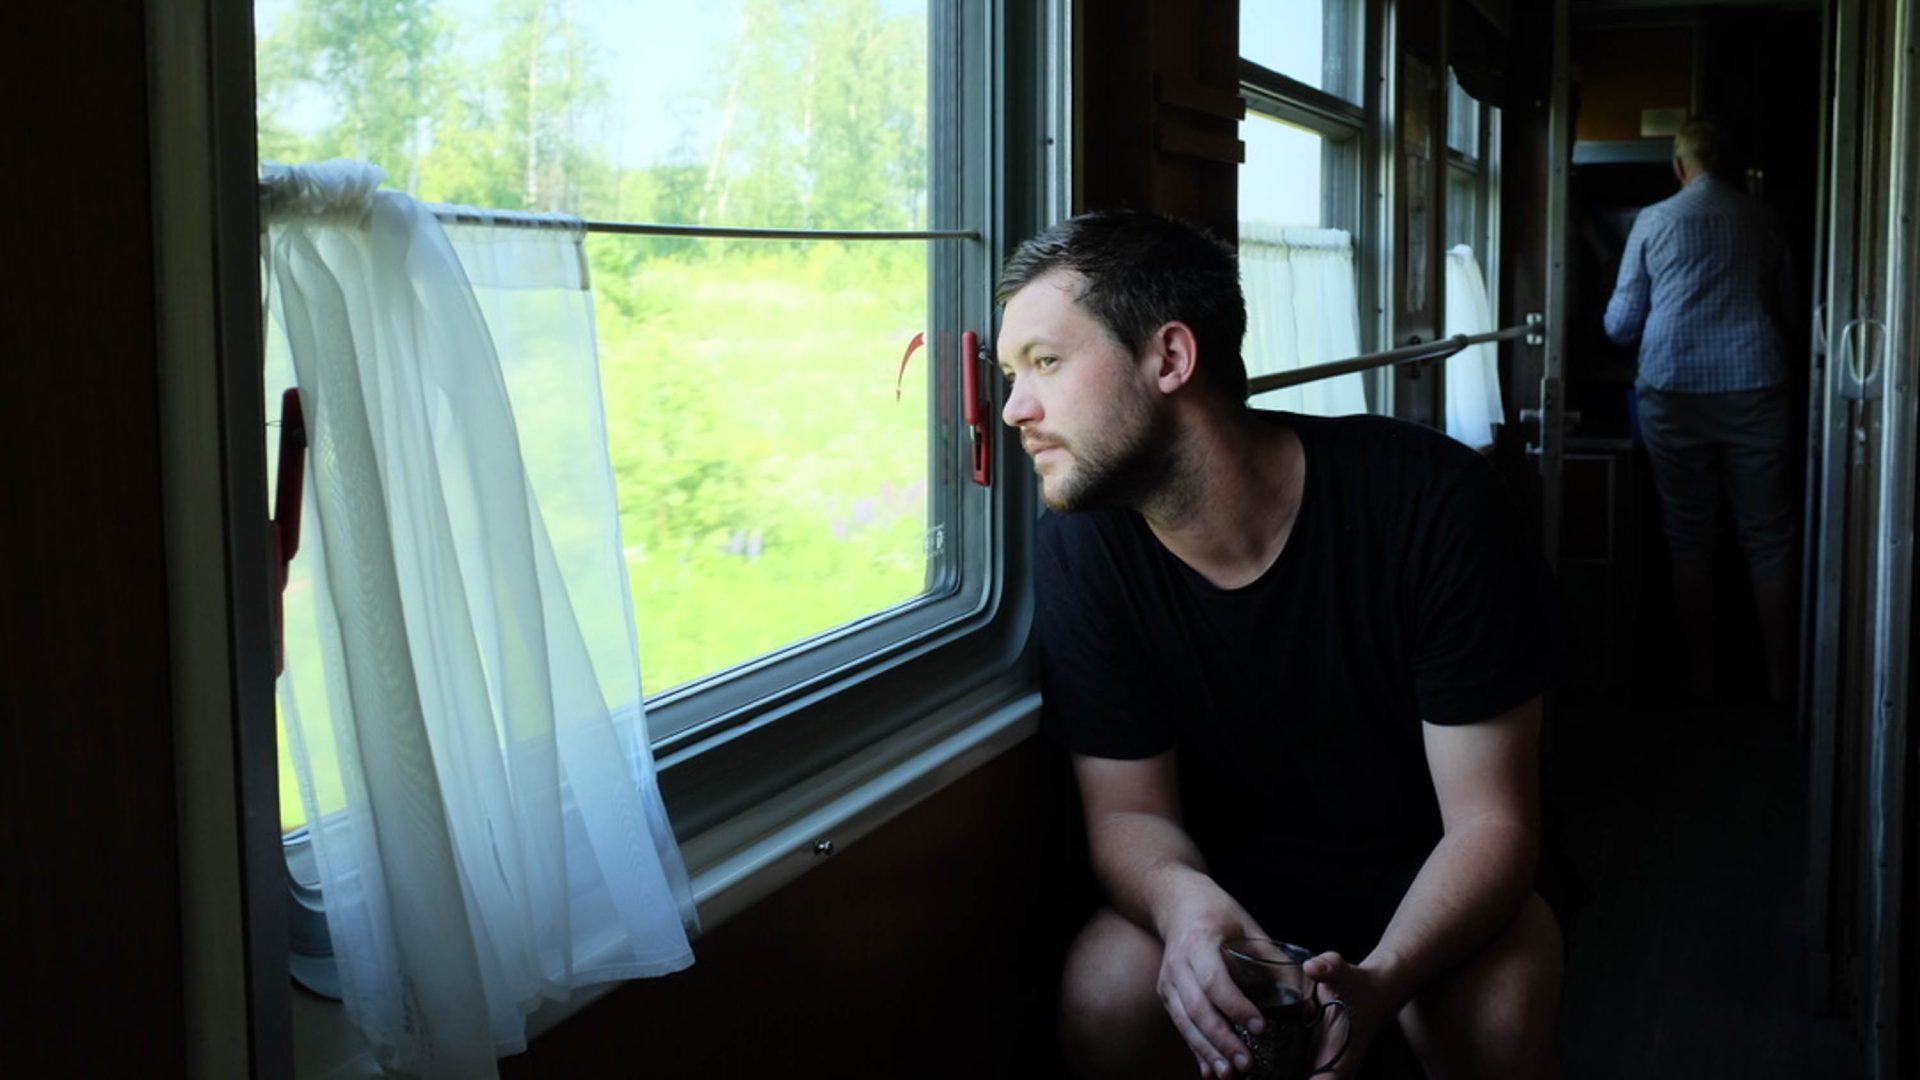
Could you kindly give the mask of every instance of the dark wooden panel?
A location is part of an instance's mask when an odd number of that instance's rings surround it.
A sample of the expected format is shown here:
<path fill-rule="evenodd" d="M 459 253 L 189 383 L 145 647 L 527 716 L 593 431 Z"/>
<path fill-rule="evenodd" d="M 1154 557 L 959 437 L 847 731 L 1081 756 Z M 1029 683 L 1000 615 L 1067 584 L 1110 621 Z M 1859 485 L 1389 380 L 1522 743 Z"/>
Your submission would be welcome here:
<path fill-rule="evenodd" d="M 1690 113 L 1694 106 L 1695 37 L 1691 25 L 1666 25 L 1584 28 L 1573 36 L 1571 46 L 1577 77 L 1578 106 L 1575 113 L 1575 139 L 1581 141 L 1633 140 L 1640 138 L 1643 109 L 1676 109 Z"/>
<path fill-rule="evenodd" d="M 91 2 L 23 7 L 9 23 L 5 100 L 13 103 L 5 194 L 11 214 L 4 363 L 0 365 L 0 457 L 5 469 L 5 528 L 0 530 L 0 717 L 4 717 L 7 842 L 4 896 L 10 1006 L 6 1022 L 8 1066 L 18 1075 L 172 1075 L 184 1068 L 179 919 L 160 477 L 151 234 L 148 192 L 145 39 L 142 4 Z"/>
<path fill-rule="evenodd" d="M 1512 62 L 1508 71 L 1510 104 L 1503 112 L 1501 127 L 1501 308 L 1508 322 L 1517 322 L 1528 312 L 1544 312 L 1548 268 L 1543 263 L 1545 249 L 1549 103 L 1551 95 L 1552 6 L 1544 4 L 1519 4 L 1513 12 Z M 1526 442 L 1536 437 L 1536 427 L 1517 422 L 1520 409 L 1538 407 L 1543 349 L 1511 343 L 1500 350 L 1501 386 L 1507 422 L 1499 429 L 1493 459 L 1522 505 L 1522 519 L 1534 524 L 1541 522 L 1538 464 L 1524 453 Z"/>
<path fill-rule="evenodd" d="M 1196 4 L 1179 0 L 1111 0 L 1081 13 L 1077 100 L 1082 103 L 1076 165 L 1078 209 L 1135 208 L 1159 210 L 1203 224 L 1222 237 L 1235 237 L 1238 166 L 1234 150 L 1239 137 L 1237 120 L 1214 109 L 1190 107 L 1193 96 L 1229 97 L 1238 93 L 1238 11 L 1232 4 Z"/>
<path fill-rule="evenodd" d="M 502 1061 L 504 1077 L 645 1075 L 649 1077 L 870 1076 L 958 1077 L 1056 1075 L 1052 1028 L 1059 971 L 1067 943 L 1093 904 L 1070 771 L 1057 748 L 1031 739 L 915 808 L 696 943 L 696 965 L 672 976 L 628 984 L 534 1042 L 526 1054 Z"/>

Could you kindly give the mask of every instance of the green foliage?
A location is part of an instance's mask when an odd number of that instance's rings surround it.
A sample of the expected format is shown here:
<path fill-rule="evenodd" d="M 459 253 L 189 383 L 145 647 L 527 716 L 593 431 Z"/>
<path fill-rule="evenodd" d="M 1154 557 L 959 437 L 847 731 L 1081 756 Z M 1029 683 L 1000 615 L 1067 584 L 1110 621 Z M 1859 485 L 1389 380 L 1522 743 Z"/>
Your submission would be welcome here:
<path fill-rule="evenodd" d="M 926 104 L 923 89 L 927 47 L 925 19 L 884 18 L 875 0 L 747 0 L 730 60 L 702 220 L 824 228 L 916 228 L 924 221 L 923 195 L 926 184 Z"/>
<path fill-rule="evenodd" d="M 312 0 L 298 5 L 282 32 L 258 46 L 263 139 L 273 139 L 275 156 L 350 157 L 380 165 L 396 187 L 416 192 L 429 121 L 443 103 L 452 75 L 443 59 L 450 34 L 428 0 Z M 334 109 L 334 122 L 310 141 L 293 139 L 278 117 L 293 92 L 303 85 L 327 87 Z"/>
<path fill-rule="evenodd" d="M 709 675 L 913 598 L 927 582 L 928 354 L 922 352 L 894 397 L 901 351 L 926 320 L 926 245 L 917 242 L 729 241 L 596 235 L 588 241 L 610 447 L 647 692 L 655 692 Z M 925 18 L 884 18 L 877 0 L 748 0 L 714 81 L 714 127 L 687 132 L 674 159 L 635 166 L 608 161 L 582 134 L 608 97 L 603 55 L 572 20 L 566 0 L 498 0 L 485 41 L 460 40 L 428 0 L 294 0 L 291 15 L 260 48 L 262 159 L 296 162 L 340 154 L 371 160 L 420 199 L 628 220 L 825 228 L 904 228 L 924 225 L 926 174 Z M 302 94 L 322 96 L 332 121 L 304 134 L 288 119 Z M 337 806 L 338 779 L 319 778 L 318 799 Z M 289 828 L 301 818 L 298 798 L 283 798 Z M 283 797 L 293 792 L 283 748 Z"/>

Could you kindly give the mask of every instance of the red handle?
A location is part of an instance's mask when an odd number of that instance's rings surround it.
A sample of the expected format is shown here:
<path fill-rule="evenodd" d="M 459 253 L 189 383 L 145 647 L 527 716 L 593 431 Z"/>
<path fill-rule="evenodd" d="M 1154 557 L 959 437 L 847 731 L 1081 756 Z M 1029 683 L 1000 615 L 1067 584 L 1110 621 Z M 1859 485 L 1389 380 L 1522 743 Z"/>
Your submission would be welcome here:
<path fill-rule="evenodd" d="M 980 352 L 978 335 L 974 330 L 963 331 L 961 338 L 963 386 L 963 419 L 970 429 L 972 478 L 977 485 L 988 486 L 991 482 L 991 437 L 986 425 L 988 409 L 983 397 L 979 371 Z"/>
<path fill-rule="evenodd" d="M 284 592 L 288 577 L 288 565 L 298 550 L 304 475 L 304 457 L 307 444 L 303 410 L 298 388 L 289 388 L 283 393 L 282 404 L 274 516 L 269 524 L 276 578 L 272 607 L 276 676 L 284 671 Z"/>

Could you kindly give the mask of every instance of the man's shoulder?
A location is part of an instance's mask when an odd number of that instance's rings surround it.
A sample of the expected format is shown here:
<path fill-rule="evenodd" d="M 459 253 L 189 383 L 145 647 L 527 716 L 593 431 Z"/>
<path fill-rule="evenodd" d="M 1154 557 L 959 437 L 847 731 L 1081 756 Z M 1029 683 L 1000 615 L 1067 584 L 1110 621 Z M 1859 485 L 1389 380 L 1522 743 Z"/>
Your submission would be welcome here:
<path fill-rule="evenodd" d="M 1730 215 L 1763 217 L 1773 213 L 1769 206 L 1743 189 L 1740 185 L 1719 177 L 1708 176 L 1691 183 L 1675 194 L 1649 208 L 1663 207 L 1662 214 L 1670 218 L 1704 218 Z"/>

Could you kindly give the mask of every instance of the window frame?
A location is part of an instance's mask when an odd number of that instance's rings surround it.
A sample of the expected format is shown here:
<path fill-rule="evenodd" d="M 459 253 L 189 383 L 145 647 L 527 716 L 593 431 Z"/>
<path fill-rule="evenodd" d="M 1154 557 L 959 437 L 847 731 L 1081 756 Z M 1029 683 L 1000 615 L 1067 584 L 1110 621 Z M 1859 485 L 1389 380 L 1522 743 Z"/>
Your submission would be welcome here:
<path fill-rule="evenodd" d="M 1448 69 L 1448 98 L 1449 132 L 1446 167 L 1449 184 L 1456 178 L 1469 178 L 1472 184 L 1475 220 L 1469 241 L 1484 272 L 1496 326 L 1501 322 L 1499 276 L 1500 212 L 1500 152 L 1502 112 L 1498 107 L 1482 102 L 1465 91 Z M 1457 103 L 1456 99 L 1471 103 L 1475 124 L 1474 150 L 1470 154 L 1452 146 L 1452 123 Z M 1450 233 L 1453 224 L 1450 212 L 1446 225 Z"/>
<path fill-rule="evenodd" d="M 944 392 L 929 394 L 928 521 L 955 553 L 921 594 L 683 684 L 646 695 L 648 725 L 656 754 L 672 756 L 713 742 L 735 727 L 750 727 L 787 713 L 811 697 L 922 652 L 964 637 L 993 622 L 997 604 L 992 584 L 999 570 L 995 505 L 958 464 L 967 456 L 967 432 L 940 416 Z M 991 309 L 987 183 L 982 182 L 990 137 L 986 83 L 991 77 L 989 11 L 966 0 L 932 0 L 928 4 L 928 128 L 928 230 L 972 229 L 979 240 L 928 240 L 927 366 L 932 386 L 960 391 L 959 331 L 971 327 L 985 336 Z"/>
<path fill-rule="evenodd" d="M 1390 217 L 1390 161 L 1383 148 L 1391 143 L 1384 121 L 1391 43 L 1384 0 L 1337 0 L 1347 6 L 1340 33 L 1356 40 L 1347 53 L 1360 61 L 1358 103 L 1273 70 L 1243 55 L 1238 59 L 1240 94 L 1249 112 L 1307 128 L 1325 139 L 1322 161 L 1322 224 L 1346 229 L 1353 235 L 1361 351 L 1381 350 L 1388 334 L 1388 315 L 1383 300 L 1392 265 L 1392 223 Z M 1365 372 L 1370 412 L 1391 416 L 1394 406 L 1392 369 Z"/>
<path fill-rule="evenodd" d="M 1250 55 L 1243 42 L 1240 49 L 1242 80 L 1248 82 L 1247 69 L 1256 69 L 1259 75 L 1251 80 L 1260 86 L 1274 86 L 1278 80 L 1328 100 L 1357 109 L 1364 108 L 1373 72 L 1365 37 L 1375 15 L 1369 9 L 1372 0 L 1327 0 L 1329 4 L 1344 5 L 1344 10 L 1338 18 L 1322 18 L 1323 80 L 1344 84 L 1332 89 L 1317 86 L 1269 67 Z M 1333 69 L 1331 79 L 1325 78 L 1328 67 Z M 1337 63 L 1327 64 L 1330 58 L 1337 58 Z M 1240 0 L 1244 4 L 1259 0 Z"/>
<path fill-rule="evenodd" d="M 756 695 L 654 743 L 657 778 L 708 929 L 812 865 L 811 834 L 801 843 L 793 829 L 835 822 L 844 845 L 1037 729 L 1037 702 L 1028 637 L 1032 603 L 1027 571 L 1039 502 L 1014 434 L 998 421 L 999 381 L 984 364 L 980 373 L 995 469 L 992 485 L 974 489 L 965 478 L 966 434 L 950 444 L 949 456 L 974 502 L 958 541 L 979 552 L 980 588 L 963 613 L 876 650 L 860 639 L 864 624 L 825 636 L 847 654 L 799 683 Z M 181 91 L 157 99 L 155 131 L 191 132 L 202 151 L 156 162 L 157 219 L 192 223 L 173 230 L 166 251 L 195 260 L 199 278 L 174 284 L 204 326 L 168 351 L 168 362 L 187 378 L 217 385 L 228 629 L 217 667 L 231 676 L 230 728 L 209 734 L 232 748 L 237 790 L 227 787 L 245 879 L 232 912 L 245 945 L 244 1035 L 254 1062 L 285 1063 L 293 1044 L 288 967 L 286 842 L 279 829 L 272 645 L 267 632 L 276 576 L 261 545 L 267 491 L 252 0 L 192 0 L 155 48 L 157 70 L 178 73 Z M 974 329 L 984 343 L 993 340 L 992 276 L 1016 242 L 1063 216 L 1070 187 L 1070 0 L 1049 0 L 1010 12 L 986 0 L 952 0 L 951 9 L 978 46 L 954 65 L 967 76 L 966 117 L 952 154 L 965 171 L 953 188 L 978 198 L 979 242 L 970 243 L 953 293 L 955 340 L 939 396 L 959 393 L 958 329 Z M 319 1054 L 356 1053 L 339 1009 L 303 1007 L 300 1026 L 320 1024 Z M 172 402 L 168 430 L 180 442 L 207 419 L 187 402 Z M 531 1035 L 599 996 L 588 993 L 533 1017 Z M 670 691 L 658 705 L 668 716 L 679 703 Z"/>

